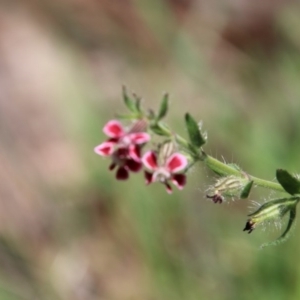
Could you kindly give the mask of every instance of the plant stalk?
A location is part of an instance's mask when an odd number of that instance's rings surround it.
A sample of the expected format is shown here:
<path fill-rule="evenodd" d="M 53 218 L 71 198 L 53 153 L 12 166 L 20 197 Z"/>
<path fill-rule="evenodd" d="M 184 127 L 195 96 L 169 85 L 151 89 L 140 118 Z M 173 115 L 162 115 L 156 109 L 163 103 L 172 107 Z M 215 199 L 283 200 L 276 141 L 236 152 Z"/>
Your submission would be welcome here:
<path fill-rule="evenodd" d="M 280 192 L 285 192 L 285 191 L 281 185 L 277 183 L 255 177 L 235 168 L 216 159 L 208 155 L 206 155 L 204 161 L 204 162 L 210 169 L 219 174 L 224 176 L 228 175 L 232 175 L 241 177 L 245 177 L 245 176 L 249 178 L 249 180 L 253 180 L 254 184 L 258 186 L 266 188 Z"/>

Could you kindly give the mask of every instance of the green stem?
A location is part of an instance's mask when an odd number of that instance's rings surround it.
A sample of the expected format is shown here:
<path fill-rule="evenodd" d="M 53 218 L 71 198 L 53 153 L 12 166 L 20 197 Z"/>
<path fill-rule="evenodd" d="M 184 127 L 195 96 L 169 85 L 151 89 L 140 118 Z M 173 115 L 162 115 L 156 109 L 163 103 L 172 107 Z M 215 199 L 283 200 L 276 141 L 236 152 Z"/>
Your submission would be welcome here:
<path fill-rule="evenodd" d="M 187 151 L 189 147 L 189 144 L 184 138 L 177 134 L 174 135 L 176 141 L 180 143 L 180 144 L 186 148 Z"/>
<path fill-rule="evenodd" d="M 285 192 L 285 191 L 281 185 L 277 183 L 252 176 L 243 172 L 214 158 L 208 155 L 206 155 L 204 161 L 207 166 L 212 170 L 221 175 L 233 175 L 241 177 L 245 177 L 245 175 L 251 180 L 258 186 L 274 190 L 281 192 Z"/>
<path fill-rule="evenodd" d="M 252 176 L 250 176 L 251 178 L 257 186 L 263 187 L 274 190 L 281 192 L 286 192 L 280 184 L 270 181 L 262 179 Z"/>
<path fill-rule="evenodd" d="M 189 148 L 190 144 L 186 139 L 177 134 L 173 132 L 162 122 L 155 123 L 157 124 L 155 125 L 164 133 L 166 137 L 170 137 L 174 139 L 177 142 L 189 152 L 190 152 Z"/>
<path fill-rule="evenodd" d="M 208 168 L 221 175 L 225 176 L 232 175 L 240 177 L 245 177 L 245 176 L 249 178 L 249 180 L 253 180 L 254 184 L 261 187 L 266 188 L 280 192 L 286 192 L 281 185 L 277 183 L 252 176 L 246 173 L 220 161 L 208 155 L 204 152 L 199 152 L 199 156 L 194 158 L 194 161 L 191 166 L 198 160 L 204 161 Z M 166 136 L 174 136 L 175 140 L 180 143 L 181 146 L 187 151 L 192 154 L 190 150 L 190 143 L 184 138 L 177 134 L 172 133 L 172 132 L 164 123 L 160 122 L 156 125 L 164 132 Z"/>

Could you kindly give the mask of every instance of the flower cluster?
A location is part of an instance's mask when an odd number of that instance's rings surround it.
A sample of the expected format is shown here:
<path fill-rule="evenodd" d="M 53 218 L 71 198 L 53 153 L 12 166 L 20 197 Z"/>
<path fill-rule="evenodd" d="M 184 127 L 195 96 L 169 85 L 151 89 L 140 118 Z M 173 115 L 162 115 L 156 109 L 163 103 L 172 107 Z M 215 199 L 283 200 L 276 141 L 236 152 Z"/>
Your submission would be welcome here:
<path fill-rule="evenodd" d="M 144 121 L 138 121 L 129 129 L 124 128 L 122 124 L 117 120 L 111 120 L 104 126 L 103 131 L 108 137 L 108 140 L 107 140 L 94 148 L 94 151 L 98 154 L 102 156 L 108 156 L 112 158 L 112 162 L 109 168 L 111 170 L 117 168 L 116 177 L 119 180 L 126 180 L 129 176 L 129 172 L 138 172 L 142 169 L 141 156 L 141 148 L 144 144 L 150 140 L 150 135 L 144 131 L 146 125 Z"/>
<path fill-rule="evenodd" d="M 116 174 L 116 178 L 119 180 L 128 180 L 130 172 L 140 172 L 144 167 L 149 170 L 144 171 L 146 183 L 147 184 L 154 182 L 160 182 L 165 185 L 168 193 L 173 192 L 170 183 L 171 182 L 176 185 L 179 189 L 183 188 L 186 182 L 186 175 L 182 173 L 188 165 L 188 159 L 181 153 L 174 151 L 170 152 L 163 160 L 158 161 L 156 151 L 152 150 L 148 151 L 142 156 L 142 148 L 152 139 L 147 131 L 147 122 L 144 120 L 137 120 L 127 129 L 117 120 L 111 120 L 104 126 L 103 131 L 109 139 L 94 148 L 95 153 L 101 156 L 110 157 L 112 161 L 109 167 L 110 170 L 117 169 Z M 162 152 L 166 147 L 160 147 Z"/>

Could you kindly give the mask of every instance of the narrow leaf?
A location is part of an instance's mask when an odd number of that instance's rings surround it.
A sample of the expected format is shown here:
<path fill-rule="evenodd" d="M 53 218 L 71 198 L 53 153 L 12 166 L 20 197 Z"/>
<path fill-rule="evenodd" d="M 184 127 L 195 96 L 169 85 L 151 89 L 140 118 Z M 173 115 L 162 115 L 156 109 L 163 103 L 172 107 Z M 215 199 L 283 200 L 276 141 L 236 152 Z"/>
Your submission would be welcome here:
<path fill-rule="evenodd" d="M 185 118 L 186 125 L 191 143 L 192 143 L 192 145 L 199 148 L 204 145 L 206 141 L 205 140 L 200 131 L 199 127 L 197 123 L 189 113 L 186 113 Z"/>
<path fill-rule="evenodd" d="M 168 101 L 169 97 L 168 94 L 165 94 L 163 97 L 158 114 L 156 118 L 157 121 L 161 120 L 162 118 L 166 116 L 168 109 Z"/>
<path fill-rule="evenodd" d="M 244 199 L 248 198 L 249 195 L 253 185 L 253 180 L 251 181 L 249 181 L 245 186 L 240 195 L 240 198 L 243 199 Z"/>
<path fill-rule="evenodd" d="M 136 101 L 135 101 L 128 96 L 127 91 L 125 86 L 124 85 L 122 90 L 123 92 L 123 99 L 126 106 L 131 112 L 135 113 L 137 112 L 137 108 Z"/>
<path fill-rule="evenodd" d="M 140 98 L 136 98 L 135 106 L 137 111 L 140 112 L 141 112 L 141 99 Z"/>
<path fill-rule="evenodd" d="M 285 170 L 281 169 L 277 169 L 276 173 L 276 177 L 278 181 L 285 190 L 287 192 L 292 195 L 300 193 L 300 181 L 294 176 Z"/>

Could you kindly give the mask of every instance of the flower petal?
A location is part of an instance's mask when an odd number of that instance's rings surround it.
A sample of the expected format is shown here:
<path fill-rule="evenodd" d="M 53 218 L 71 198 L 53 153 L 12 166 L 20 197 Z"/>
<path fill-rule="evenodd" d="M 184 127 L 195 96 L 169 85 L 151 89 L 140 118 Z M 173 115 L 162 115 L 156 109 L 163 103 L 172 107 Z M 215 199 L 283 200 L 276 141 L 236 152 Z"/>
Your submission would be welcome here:
<path fill-rule="evenodd" d="M 171 173 L 175 173 L 181 171 L 186 168 L 187 164 L 188 166 L 188 161 L 186 157 L 183 155 L 179 153 L 174 153 L 168 158 L 166 162 L 166 166 L 169 170 Z"/>
<path fill-rule="evenodd" d="M 112 154 L 114 150 L 114 145 L 116 145 L 112 142 L 103 142 L 103 143 L 99 145 L 94 148 L 94 152 L 99 155 L 104 156 L 108 156 L 112 155 Z"/>
<path fill-rule="evenodd" d="M 150 139 L 150 135 L 148 133 L 142 132 L 138 132 L 140 133 L 132 133 L 128 134 L 128 136 L 130 139 L 132 143 L 137 144 L 142 144 L 148 142 Z"/>
<path fill-rule="evenodd" d="M 129 178 L 129 174 L 128 170 L 124 167 L 119 167 L 116 173 L 116 178 L 119 180 L 127 180 Z"/>
<path fill-rule="evenodd" d="M 165 184 L 167 193 L 170 194 L 172 194 L 172 189 L 169 183 L 167 182 L 163 183 Z"/>
<path fill-rule="evenodd" d="M 185 186 L 186 182 L 186 175 L 182 174 L 174 174 L 171 179 L 172 183 L 177 186 L 177 188 L 181 190 Z"/>
<path fill-rule="evenodd" d="M 206 195 L 207 198 L 212 199 L 213 202 L 216 203 L 222 204 L 224 200 L 224 198 L 221 194 L 217 192 L 218 193 L 216 193 L 213 195 Z"/>
<path fill-rule="evenodd" d="M 141 158 L 140 147 L 135 145 L 130 145 L 129 148 L 129 157 L 136 161 L 137 162 L 141 162 Z"/>
<path fill-rule="evenodd" d="M 156 170 L 158 166 L 157 165 L 157 159 L 156 155 L 153 151 L 149 151 L 145 153 L 142 159 L 144 166 L 151 170 Z"/>
<path fill-rule="evenodd" d="M 118 159 L 126 159 L 128 157 L 129 153 L 128 148 L 122 148 L 124 147 L 117 149 L 114 154 Z"/>
<path fill-rule="evenodd" d="M 115 168 L 117 164 L 113 162 L 114 163 L 111 163 L 110 167 L 109 165 L 109 170 L 111 170 L 111 171 Z"/>
<path fill-rule="evenodd" d="M 138 172 L 140 171 L 142 167 L 142 163 L 136 162 L 136 161 L 132 159 L 129 159 L 126 161 L 126 165 L 130 171 L 134 172 Z"/>
<path fill-rule="evenodd" d="M 248 231 L 249 235 L 255 228 L 255 223 L 250 220 L 248 220 L 246 224 L 244 229 L 242 230 L 244 231 Z"/>
<path fill-rule="evenodd" d="M 122 125 L 119 121 L 115 120 L 111 120 L 104 126 L 103 131 L 108 137 L 115 138 L 119 138 L 123 136 L 125 132 L 124 133 L 124 129 Z"/>
<path fill-rule="evenodd" d="M 147 185 L 153 182 L 153 173 L 152 173 L 145 171 L 144 173 L 146 181 L 146 183 Z"/>

